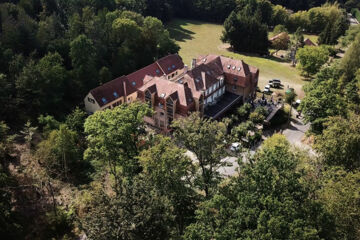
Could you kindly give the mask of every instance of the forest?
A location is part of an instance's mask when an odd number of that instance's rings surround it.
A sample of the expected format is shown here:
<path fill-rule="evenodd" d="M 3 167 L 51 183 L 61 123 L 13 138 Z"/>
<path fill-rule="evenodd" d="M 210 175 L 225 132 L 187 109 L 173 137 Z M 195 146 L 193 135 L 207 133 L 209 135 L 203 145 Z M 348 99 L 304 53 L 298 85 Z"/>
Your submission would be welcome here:
<path fill-rule="evenodd" d="M 360 239 L 360 25 L 349 27 L 346 17 L 347 12 L 360 8 L 360 2 L 356 0 L 341 1 L 309 0 L 305 1 L 259 0 L 20 0 L 8 0 L 0 3 L 0 236 L 5 239 L 116 239 L 123 240 L 152 239 L 304 239 L 354 239 Z M 138 102 L 121 105 L 112 110 L 100 111 L 90 116 L 83 110 L 83 98 L 90 89 L 147 65 L 162 57 L 179 51 L 179 47 L 169 34 L 166 24 L 174 18 L 185 18 L 224 23 L 222 41 L 230 44 L 234 50 L 255 54 L 267 55 L 269 51 L 268 32 L 275 28 L 294 33 L 292 43 L 296 48 L 302 32 L 318 34 L 320 47 L 315 49 L 305 47 L 297 57 L 310 81 L 304 86 L 305 96 L 298 108 L 311 126 L 307 136 L 313 140 L 315 155 L 291 145 L 282 134 L 276 134 L 264 141 L 261 148 L 253 155 L 243 150 L 249 161 L 238 160 L 239 168 L 235 176 L 225 178 L 217 171 L 225 165 L 221 159 L 228 156 L 227 144 L 233 141 L 233 133 L 229 133 L 231 121 L 227 118 L 217 121 L 202 118 L 196 113 L 173 122 L 171 137 L 149 132 L 143 119 L 153 112 L 147 105 Z M 249 113 L 246 104 L 235 111 L 237 119 L 244 122 L 232 131 L 240 135 L 244 125 L 253 124 L 245 119 L 264 120 L 259 112 Z M 329 58 L 331 48 L 337 44 L 346 50 L 343 58 Z M 185 152 L 191 151 L 198 161 L 193 161 Z M 324 54 L 321 64 L 313 64 Z"/>

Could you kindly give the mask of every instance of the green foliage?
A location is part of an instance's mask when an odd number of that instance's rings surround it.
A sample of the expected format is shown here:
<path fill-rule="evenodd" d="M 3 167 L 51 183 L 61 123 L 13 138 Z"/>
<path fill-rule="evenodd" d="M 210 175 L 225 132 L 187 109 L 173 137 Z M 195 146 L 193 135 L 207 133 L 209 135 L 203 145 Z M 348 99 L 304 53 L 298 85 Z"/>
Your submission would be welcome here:
<path fill-rule="evenodd" d="M 263 54 L 268 52 L 268 34 L 266 25 L 263 24 L 255 17 L 247 15 L 243 12 L 235 13 L 237 12 L 232 12 L 229 16 L 224 23 L 224 29 L 223 34 L 221 40 L 228 43 L 233 47 L 235 51 L 250 52 L 260 53 Z"/>
<path fill-rule="evenodd" d="M 349 48 L 346 52 L 344 57 L 342 60 L 341 64 L 341 68 L 344 72 L 347 80 L 348 81 L 355 77 L 356 72 L 357 72 L 360 67 L 360 34 L 358 34 L 353 42 Z"/>
<path fill-rule="evenodd" d="M 80 35 L 70 43 L 70 52 L 69 54 L 72 60 L 72 65 L 74 69 L 74 76 L 77 81 L 77 85 L 79 88 L 81 94 L 85 94 L 88 90 L 97 86 L 97 74 L 95 66 L 96 55 L 95 48 L 92 41 L 84 35 Z"/>
<path fill-rule="evenodd" d="M 59 111 L 61 112 L 63 104 L 63 99 L 65 92 L 65 86 L 68 76 L 63 64 L 63 60 L 58 53 L 50 53 L 37 62 L 30 61 L 23 69 L 17 78 L 15 84 L 16 84 L 17 96 L 19 101 L 18 106 L 22 108 L 26 116 L 37 116 L 41 113 L 45 114 L 47 113 L 53 115 L 59 115 Z"/>
<path fill-rule="evenodd" d="M 275 135 L 271 138 L 266 140 L 261 150 L 255 156 L 251 164 L 246 164 L 241 167 L 241 174 L 235 178 L 227 185 L 221 188 L 218 194 L 202 204 L 196 213 L 197 221 L 189 226 L 185 234 L 185 239 L 333 239 L 334 227 L 333 218 L 324 209 L 322 205 L 311 199 L 311 193 L 303 183 L 301 179 L 304 173 L 297 170 L 299 159 L 296 154 L 292 153 L 284 136 Z"/>
<path fill-rule="evenodd" d="M 274 35 L 284 32 L 288 32 L 288 31 L 284 25 L 276 25 L 273 30 L 273 34 L 276 34 Z"/>
<path fill-rule="evenodd" d="M 276 49 L 277 50 L 287 50 L 290 42 L 290 37 L 286 32 L 282 32 L 276 39 L 272 41 L 272 47 Z"/>
<path fill-rule="evenodd" d="M 197 158 L 200 171 L 200 176 L 197 175 L 196 182 L 200 189 L 205 192 L 206 197 L 209 197 L 214 191 L 219 180 L 219 175 L 217 171 L 222 164 L 221 159 L 226 156 L 225 145 L 227 127 L 224 123 L 200 118 L 198 113 L 193 113 L 188 118 L 176 120 L 172 126 L 174 129 L 174 136 L 178 142 L 184 145 L 184 147 L 195 154 Z"/>
<path fill-rule="evenodd" d="M 360 25 L 352 25 L 354 26 L 350 26 L 348 30 L 347 30 L 345 34 L 341 39 L 341 44 L 343 47 L 347 47 L 348 46 L 355 40 L 356 36 L 360 34 Z"/>
<path fill-rule="evenodd" d="M 80 169 L 78 169 L 81 164 L 81 154 L 82 152 L 78 145 L 78 137 L 76 133 L 68 128 L 65 124 L 61 124 L 58 130 L 54 130 L 50 132 L 48 138 L 39 143 L 36 153 L 36 156 L 40 163 L 44 165 L 49 175 L 59 179 L 68 180 L 75 177 L 79 173 Z"/>
<path fill-rule="evenodd" d="M 75 237 L 71 232 L 74 226 L 74 215 L 72 211 L 67 211 L 63 208 L 57 207 L 56 211 L 51 211 L 46 213 L 46 224 L 44 232 L 44 237 L 48 239 L 64 239 L 62 240 L 70 239 Z"/>
<path fill-rule="evenodd" d="M 325 128 L 323 132 L 316 140 L 316 149 L 323 155 L 325 163 L 329 165 L 336 166 L 342 166 L 349 170 L 355 169 L 360 167 L 360 161 L 359 163 L 360 155 L 360 116 L 355 114 L 349 114 L 348 119 L 341 117 L 332 117 L 328 119 L 325 123 Z"/>
<path fill-rule="evenodd" d="M 293 88 L 289 88 L 291 89 L 286 90 L 285 95 L 285 102 L 291 105 L 292 105 L 292 104 L 295 100 L 297 95 L 294 89 Z"/>
<path fill-rule="evenodd" d="M 173 207 L 175 216 L 175 221 L 177 224 L 178 234 L 182 235 L 184 229 L 193 219 L 195 209 L 198 197 L 194 190 L 192 181 L 195 174 L 195 169 L 190 158 L 185 155 L 185 150 L 180 149 L 174 144 L 170 138 L 159 136 L 154 140 L 154 146 L 142 152 L 139 157 L 140 164 L 143 168 L 143 174 L 148 181 L 151 182 L 162 195 L 167 197 Z"/>
<path fill-rule="evenodd" d="M 17 215 L 13 208 L 13 203 L 11 200 L 11 193 L 10 188 L 14 186 L 14 181 L 3 168 L 2 161 L 0 164 L 0 223 L 1 225 L 0 230 L 0 234 L 2 238 L 9 239 L 18 239 L 22 237 L 23 230 Z M 3 130 L 2 125 L 0 122 L 0 130 Z M 0 157 L 2 157 L 1 154 L 1 142 L 0 145 Z"/>
<path fill-rule="evenodd" d="M 337 233 L 339 239 L 345 239 L 354 240 L 359 238 L 360 216 L 360 211 L 358 205 L 360 199 L 359 193 L 360 173 L 359 171 L 347 172 L 341 168 L 331 168 L 324 173 L 321 182 L 321 189 L 318 190 L 317 195 L 320 202 L 324 204 L 328 212 L 337 217 L 335 219 Z"/>
<path fill-rule="evenodd" d="M 71 130 L 77 132 L 77 134 L 82 135 L 84 132 L 84 123 L 88 116 L 86 112 L 77 107 L 78 108 L 75 108 L 73 112 L 69 114 L 66 118 L 65 123 L 69 128 Z"/>
<path fill-rule="evenodd" d="M 150 240 L 154 240 L 171 239 L 174 228 L 174 220 L 173 211 L 167 198 L 163 196 L 145 180 L 140 178 L 134 178 L 132 184 L 124 182 L 120 187 L 122 194 L 114 196 L 109 196 L 103 193 L 96 197 L 95 203 L 90 209 L 84 218 L 81 219 L 81 228 L 86 232 L 88 239 L 98 239 L 135 240 L 139 239 Z"/>
<path fill-rule="evenodd" d="M 144 146 L 145 134 L 144 127 L 145 127 L 143 119 L 150 111 L 146 105 L 138 103 L 127 105 L 121 105 L 112 110 L 99 111 L 87 118 L 85 125 L 85 132 L 87 135 L 88 147 L 84 154 L 84 158 L 92 163 L 96 170 L 100 170 L 104 168 L 108 170 L 115 179 L 115 191 L 118 191 L 117 186 L 121 180 L 120 176 L 133 177 L 141 171 L 140 164 L 136 158 Z"/>
<path fill-rule="evenodd" d="M 250 103 L 246 103 L 244 104 L 240 107 L 237 109 L 236 113 L 239 118 L 240 122 L 241 121 L 248 119 L 250 112 L 251 108 L 251 104 Z"/>
<path fill-rule="evenodd" d="M 309 76 L 316 74 L 324 64 L 328 61 L 329 57 L 329 52 L 327 48 L 326 47 L 306 46 L 297 51 L 296 58 L 299 62 L 299 67 L 303 73 Z"/>
<path fill-rule="evenodd" d="M 312 131 L 319 133 L 323 130 L 323 124 L 327 117 L 339 115 L 343 115 L 346 110 L 344 109 L 345 103 L 340 93 L 339 84 L 338 80 L 341 75 L 338 64 L 333 64 L 332 66 L 323 68 L 317 75 L 313 81 L 308 85 L 304 89 L 306 94 L 304 98 L 301 103 L 300 108 L 304 114 L 305 120 L 312 123 Z"/>
<path fill-rule="evenodd" d="M 279 5 L 273 5 L 272 24 L 272 26 L 282 25 L 287 23 L 290 14 L 288 13 L 287 9 Z M 274 30 L 275 32 L 275 29 Z"/>
<path fill-rule="evenodd" d="M 40 115 L 38 118 L 39 125 L 42 127 L 43 134 L 44 132 L 45 134 L 49 133 L 53 130 L 55 130 L 59 128 L 60 124 L 60 122 L 56 120 L 53 116 L 49 115 L 43 116 L 45 115 Z"/>

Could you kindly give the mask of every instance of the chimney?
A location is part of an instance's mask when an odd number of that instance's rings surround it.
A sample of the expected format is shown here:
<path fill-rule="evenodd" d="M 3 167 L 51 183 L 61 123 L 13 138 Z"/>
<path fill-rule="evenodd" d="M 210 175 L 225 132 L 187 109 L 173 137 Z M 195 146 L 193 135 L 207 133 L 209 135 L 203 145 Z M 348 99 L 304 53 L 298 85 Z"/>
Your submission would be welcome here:
<path fill-rule="evenodd" d="M 193 70 L 196 66 L 196 59 L 192 59 L 192 63 L 191 66 Z"/>

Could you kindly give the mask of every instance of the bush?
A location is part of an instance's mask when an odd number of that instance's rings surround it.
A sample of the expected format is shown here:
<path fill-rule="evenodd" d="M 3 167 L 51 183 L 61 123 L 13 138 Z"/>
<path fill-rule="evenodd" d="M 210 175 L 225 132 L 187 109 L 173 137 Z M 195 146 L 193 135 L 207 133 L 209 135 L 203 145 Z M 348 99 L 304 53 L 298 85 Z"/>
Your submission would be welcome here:
<path fill-rule="evenodd" d="M 265 121 L 265 116 L 257 112 L 252 112 L 250 115 L 249 120 L 255 124 L 258 124 L 263 123 L 264 119 Z"/>

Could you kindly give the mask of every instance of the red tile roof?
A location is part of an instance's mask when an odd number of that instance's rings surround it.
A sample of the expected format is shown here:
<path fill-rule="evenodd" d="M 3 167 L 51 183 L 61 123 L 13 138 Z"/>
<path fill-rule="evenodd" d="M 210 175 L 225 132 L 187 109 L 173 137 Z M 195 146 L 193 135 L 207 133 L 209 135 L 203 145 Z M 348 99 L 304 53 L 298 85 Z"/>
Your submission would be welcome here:
<path fill-rule="evenodd" d="M 316 44 L 312 42 L 309 38 L 307 38 L 304 40 L 304 44 L 308 46 L 318 46 Z"/>
<path fill-rule="evenodd" d="M 191 89 L 186 86 L 186 85 L 175 82 L 170 81 L 166 79 L 163 77 L 155 77 L 150 81 L 145 84 L 138 90 L 144 92 L 149 88 L 150 92 L 154 92 L 154 88 L 156 88 L 156 92 L 158 97 L 161 97 L 165 99 L 170 96 L 173 98 L 176 97 L 179 102 L 180 105 L 186 106 L 190 105 L 193 101 L 193 97 L 192 94 Z"/>
<path fill-rule="evenodd" d="M 98 87 L 90 91 L 100 106 L 101 107 L 106 104 L 115 100 L 114 95 L 114 90 L 119 97 L 126 96 L 131 94 L 137 91 L 140 87 L 144 85 L 144 81 L 148 81 L 155 77 L 159 77 L 177 70 L 179 69 L 183 69 L 184 67 L 181 57 L 176 54 L 174 54 L 162 58 L 155 62 L 145 67 L 126 76 L 121 77 L 113 80 Z M 106 101 L 101 100 L 104 98 Z M 170 70 L 167 69 L 170 67 Z"/>
<path fill-rule="evenodd" d="M 91 90 L 90 92 L 95 99 L 99 105 L 101 107 L 115 100 L 120 97 L 124 96 L 125 92 L 124 91 L 124 84 L 127 80 L 125 76 L 123 76 L 118 78 L 104 84 L 96 88 Z"/>
<path fill-rule="evenodd" d="M 172 54 L 174 55 L 169 55 L 160 59 L 156 62 L 157 64 L 163 72 L 167 75 L 177 70 L 182 69 L 184 68 L 184 64 L 180 56 L 176 54 Z"/>

